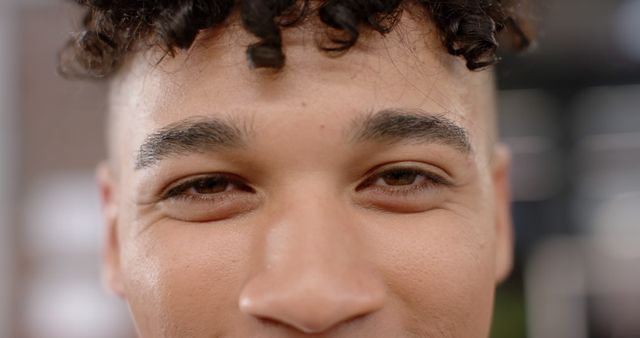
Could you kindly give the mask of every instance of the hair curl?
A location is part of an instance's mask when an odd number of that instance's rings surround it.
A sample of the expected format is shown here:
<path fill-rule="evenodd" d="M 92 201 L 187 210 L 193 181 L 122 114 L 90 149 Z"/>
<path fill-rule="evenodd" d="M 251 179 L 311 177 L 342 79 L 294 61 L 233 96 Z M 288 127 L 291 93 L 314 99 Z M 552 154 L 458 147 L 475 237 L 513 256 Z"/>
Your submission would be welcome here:
<path fill-rule="evenodd" d="M 281 29 L 301 22 L 312 15 L 317 15 L 326 28 L 327 43 L 321 44 L 320 48 L 327 52 L 345 52 L 355 45 L 363 27 L 384 34 L 390 31 L 397 22 L 402 11 L 403 0 L 331 0 L 313 1 L 318 7 L 311 9 L 308 0 L 74 0 L 85 8 L 82 32 L 70 39 L 61 53 L 60 70 L 64 76 L 100 78 L 114 73 L 122 63 L 126 55 L 134 50 L 140 43 L 163 48 L 171 55 L 178 49 L 189 49 L 201 30 L 221 26 L 234 10 L 239 9 L 244 28 L 257 37 L 259 41 L 247 47 L 247 56 L 251 67 L 279 69 L 284 66 L 285 58 L 282 49 Z M 498 34 L 504 30 L 509 33 L 516 49 L 525 49 L 529 44 L 529 39 L 517 22 L 512 4 L 504 3 L 510 0 L 413 0 L 425 9 L 439 31 L 444 46 L 451 55 L 464 57 L 467 67 L 471 70 L 481 69 L 497 63 Z"/>

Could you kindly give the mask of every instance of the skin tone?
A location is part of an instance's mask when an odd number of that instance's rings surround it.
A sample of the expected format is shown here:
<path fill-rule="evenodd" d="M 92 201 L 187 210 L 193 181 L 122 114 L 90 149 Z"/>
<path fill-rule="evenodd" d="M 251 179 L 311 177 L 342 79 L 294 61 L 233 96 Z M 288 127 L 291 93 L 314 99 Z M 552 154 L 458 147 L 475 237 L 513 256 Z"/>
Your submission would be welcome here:
<path fill-rule="evenodd" d="M 353 51 L 334 59 L 316 51 L 316 28 L 295 28 L 284 31 L 287 64 L 281 72 L 248 69 L 244 54 L 246 45 L 255 41 L 236 24 L 203 35 L 190 51 L 157 63 L 159 52 L 153 50 L 133 56 L 113 82 L 110 103 L 110 159 L 98 168 L 107 232 L 104 267 L 108 287 L 128 301 L 140 337 L 488 337 L 495 285 L 508 275 L 511 261 L 511 227 L 509 214 L 508 153 L 494 141 L 494 90 L 491 70 L 470 73 L 462 60 L 445 54 L 431 24 L 406 12 L 397 28 L 385 37 L 365 33 Z"/>

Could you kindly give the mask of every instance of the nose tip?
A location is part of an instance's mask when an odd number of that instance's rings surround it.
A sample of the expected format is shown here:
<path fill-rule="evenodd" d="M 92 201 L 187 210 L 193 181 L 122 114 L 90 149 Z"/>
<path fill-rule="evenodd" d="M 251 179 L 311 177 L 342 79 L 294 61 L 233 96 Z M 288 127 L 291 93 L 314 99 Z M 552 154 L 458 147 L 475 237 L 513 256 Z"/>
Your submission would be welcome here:
<path fill-rule="evenodd" d="M 274 288 L 267 283 L 259 282 L 245 286 L 239 300 L 240 311 L 259 319 L 275 322 L 308 334 L 320 333 L 325 332 L 341 324 L 370 315 L 382 308 L 384 299 L 382 289 L 370 281 L 357 283 L 351 286 L 343 285 L 330 285 L 323 281 L 315 281 L 309 280 L 308 283 L 297 283 L 303 287 L 280 285 L 282 288 Z"/>
<path fill-rule="evenodd" d="M 299 191 L 293 190 L 287 195 L 296 197 L 284 208 L 276 210 L 270 219 L 266 219 L 262 231 L 257 233 L 254 254 L 248 277 L 241 290 L 238 302 L 240 310 L 247 315 L 261 321 L 279 324 L 289 329 L 308 334 L 326 333 L 346 323 L 356 324 L 355 318 L 368 318 L 383 308 L 386 297 L 386 285 L 375 265 L 368 259 L 369 255 L 362 243 L 359 220 L 349 213 L 339 199 L 329 198 L 320 198 L 316 196 L 334 196 L 331 192 L 322 192 L 327 186 L 314 176 L 314 180 L 300 181 L 314 183 Z"/>

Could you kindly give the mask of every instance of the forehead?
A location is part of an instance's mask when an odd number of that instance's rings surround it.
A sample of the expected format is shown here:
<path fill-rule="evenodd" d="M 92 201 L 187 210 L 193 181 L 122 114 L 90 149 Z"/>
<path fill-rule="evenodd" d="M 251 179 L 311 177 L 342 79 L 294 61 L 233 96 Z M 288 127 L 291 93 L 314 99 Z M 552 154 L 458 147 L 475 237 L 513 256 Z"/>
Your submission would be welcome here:
<path fill-rule="evenodd" d="M 112 83 L 111 109 L 118 147 L 134 147 L 142 142 L 145 136 L 158 129 L 184 119 L 196 116 L 222 115 L 252 122 L 268 132 L 268 126 L 278 127 L 282 121 L 307 125 L 315 124 L 337 129 L 353 120 L 355 115 L 388 108 L 419 109 L 434 114 L 445 115 L 470 131 L 472 142 L 476 133 L 485 133 L 491 128 L 487 118 L 492 114 L 493 83 L 490 71 L 471 72 L 466 69 L 463 60 L 447 55 L 433 26 L 423 19 L 414 20 L 410 12 L 406 12 L 398 26 L 383 38 L 377 33 L 365 32 L 355 47 L 344 55 L 336 57 L 317 51 L 317 27 L 310 25 L 283 30 L 284 51 L 286 56 L 286 66 L 280 71 L 250 69 L 245 56 L 246 46 L 256 41 L 238 24 L 231 24 L 218 31 L 210 31 L 202 34 L 190 51 L 163 58 L 163 51 L 151 50 L 134 56 Z M 240 22 L 231 18 L 230 22 Z"/>

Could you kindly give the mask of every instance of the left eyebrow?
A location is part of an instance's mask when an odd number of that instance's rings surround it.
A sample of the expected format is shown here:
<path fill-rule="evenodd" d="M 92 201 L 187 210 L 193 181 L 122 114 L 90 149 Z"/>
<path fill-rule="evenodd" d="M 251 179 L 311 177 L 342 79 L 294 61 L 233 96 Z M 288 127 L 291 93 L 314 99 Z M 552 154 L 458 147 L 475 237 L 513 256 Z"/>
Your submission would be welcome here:
<path fill-rule="evenodd" d="M 242 147 L 249 137 L 249 131 L 233 121 L 210 117 L 194 117 L 173 123 L 147 136 L 137 152 L 135 164 L 135 170 L 147 168 L 168 157 L 184 155 L 190 153 L 201 153 L 225 149 Z"/>
<path fill-rule="evenodd" d="M 367 142 L 375 142 L 396 143 L 406 141 L 413 141 L 442 144 L 450 146 L 467 155 L 473 151 L 467 130 L 450 119 L 440 115 L 429 114 L 420 110 L 387 109 L 357 118 L 353 121 L 351 132 L 353 141 L 358 143 Z"/>

